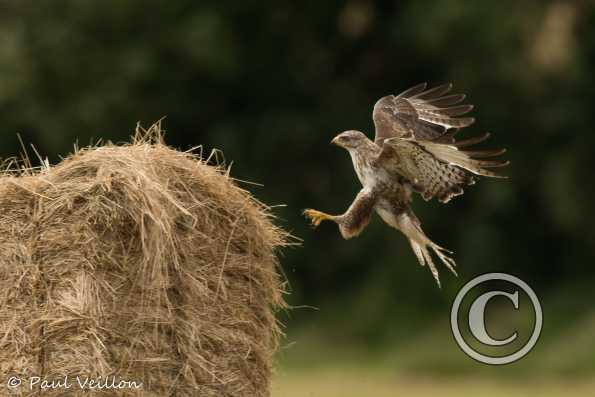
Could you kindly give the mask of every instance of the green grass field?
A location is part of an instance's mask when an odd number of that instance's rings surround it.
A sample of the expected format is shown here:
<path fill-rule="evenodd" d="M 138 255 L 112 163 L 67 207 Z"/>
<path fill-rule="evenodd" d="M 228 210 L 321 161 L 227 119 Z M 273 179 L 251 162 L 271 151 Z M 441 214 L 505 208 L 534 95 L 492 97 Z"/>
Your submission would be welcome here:
<path fill-rule="evenodd" d="M 342 333 L 333 335 L 319 326 L 313 326 L 292 334 L 286 338 L 287 343 L 279 352 L 273 384 L 273 397 L 428 397 L 432 396 L 449 397 L 563 397 L 595 397 L 595 312 L 590 311 L 580 316 L 572 315 L 574 320 L 565 322 L 553 313 L 546 317 L 548 322 L 541 339 L 528 356 L 513 364 L 502 366 L 492 366 L 478 363 L 468 357 L 457 347 L 448 331 L 448 318 L 436 318 L 433 326 L 401 328 L 394 329 L 395 334 L 400 329 L 416 329 L 406 337 L 394 338 L 394 343 L 383 343 L 379 348 L 365 348 L 345 338 Z M 551 304 L 546 309 L 556 309 Z M 323 334 L 328 335 L 325 339 L 320 338 Z"/>
<path fill-rule="evenodd" d="M 434 396 L 447 397 L 494 397 L 498 396 L 511 397 L 567 397 L 595 397 L 595 379 L 568 380 L 560 379 L 536 379 L 507 381 L 509 380 L 458 377 L 452 378 L 442 377 L 438 378 L 392 375 L 388 372 L 379 371 L 362 368 L 358 369 L 318 368 L 314 370 L 286 370 L 282 368 L 278 370 L 273 383 L 273 397 L 397 397 L 401 396 L 414 397 L 430 397 Z"/>

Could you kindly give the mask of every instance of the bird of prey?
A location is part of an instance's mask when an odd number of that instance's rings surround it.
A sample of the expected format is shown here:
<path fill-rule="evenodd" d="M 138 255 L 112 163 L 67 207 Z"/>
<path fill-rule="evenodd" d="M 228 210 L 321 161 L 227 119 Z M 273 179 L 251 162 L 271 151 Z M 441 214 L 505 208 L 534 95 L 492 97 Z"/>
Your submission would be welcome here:
<path fill-rule="evenodd" d="M 473 117 L 456 117 L 467 113 L 474 107 L 469 104 L 460 104 L 466 97 L 462 94 L 450 94 L 453 84 L 444 84 L 428 89 L 426 83 L 421 83 L 397 95 L 389 95 L 377 100 L 372 113 L 376 138 L 372 141 L 359 131 L 351 130 L 340 133 L 331 142 L 347 150 L 351 157 L 355 171 L 362 187 L 350 207 L 342 215 L 331 215 L 312 209 L 305 210 L 304 215 L 309 218 L 314 227 L 326 220 L 336 222 L 344 239 L 348 239 L 358 235 L 367 225 L 374 211 L 390 226 L 402 232 L 408 240 L 420 264 L 427 265 L 440 287 L 439 275 L 431 255 L 432 251 L 447 268 L 456 275 L 452 252 L 431 241 L 421 229 L 420 222 L 411 209 L 412 193 L 418 193 L 427 201 L 435 197 L 440 203 L 446 203 L 453 197 L 463 194 L 464 187 L 475 183 L 477 176 L 501 177 L 488 169 L 505 166 L 509 162 L 485 159 L 503 154 L 506 149 L 492 150 L 470 150 L 464 149 L 489 138 L 489 133 L 457 141 L 455 135 L 459 129 L 469 126 L 475 121 Z"/>

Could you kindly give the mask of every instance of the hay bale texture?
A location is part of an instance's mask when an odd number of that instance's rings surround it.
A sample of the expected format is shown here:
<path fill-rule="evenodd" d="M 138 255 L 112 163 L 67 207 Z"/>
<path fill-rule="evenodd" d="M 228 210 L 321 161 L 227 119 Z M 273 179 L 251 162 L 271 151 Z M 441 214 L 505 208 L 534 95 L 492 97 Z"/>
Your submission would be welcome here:
<path fill-rule="evenodd" d="M 142 382 L 142 389 L 127 388 L 95 391 L 59 388 L 42 392 L 44 396 L 70 395 L 157 396 L 268 396 L 272 359 L 280 333 L 274 312 L 283 306 L 283 283 L 277 271 L 276 249 L 284 244 L 286 235 L 272 224 L 269 210 L 236 185 L 223 168 L 208 165 L 198 156 L 173 150 L 163 144 L 158 124 L 147 131 L 138 131 L 133 144 L 93 147 L 77 151 L 57 165 L 36 171 L 7 169 L 0 175 L 0 375 L 19 375 L 23 381 L 35 374 L 49 380 L 68 375 L 71 381 L 75 376 L 104 377 Z M 37 395 L 38 391 L 20 387 L 19 395 Z"/>

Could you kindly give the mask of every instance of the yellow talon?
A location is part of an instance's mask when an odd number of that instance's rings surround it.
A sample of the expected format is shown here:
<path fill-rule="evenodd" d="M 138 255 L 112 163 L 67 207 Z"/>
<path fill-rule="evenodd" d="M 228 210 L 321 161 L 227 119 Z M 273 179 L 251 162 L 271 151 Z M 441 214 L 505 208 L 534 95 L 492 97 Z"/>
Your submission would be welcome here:
<path fill-rule="evenodd" d="M 322 221 L 327 220 L 333 220 L 334 218 L 333 216 L 313 209 L 308 209 L 304 210 L 304 215 L 311 220 L 311 225 L 315 227 L 319 225 Z"/>

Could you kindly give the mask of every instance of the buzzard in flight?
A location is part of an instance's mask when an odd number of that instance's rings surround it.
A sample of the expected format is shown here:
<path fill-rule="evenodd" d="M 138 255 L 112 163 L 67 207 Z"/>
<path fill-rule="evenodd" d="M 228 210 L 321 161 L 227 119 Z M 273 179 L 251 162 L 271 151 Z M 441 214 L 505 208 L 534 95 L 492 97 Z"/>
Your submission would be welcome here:
<path fill-rule="evenodd" d="M 507 165 L 508 161 L 485 160 L 504 153 L 506 149 L 494 150 L 468 150 L 464 148 L 483 141 L 489 137 L 489 133 L 458 141 L 454 137 L 459 129 L 471 125 L 475 119 L 471 117 L 456 117 L 468 113 L 474 106 L 467 104 L 459 104 L 466 96 L 462 94 L 449 94 L 453 84 L 446 84 L 428 90 L 425 83 L 414 86 L 396 96 L 388 95 L 377 101 L 373 110 L 373 119 L 375 127 L 375 138 L 373 142 L 360 131 L 346 131 L 336 136 L 331 142 L 346 149 L 351 156 L 356 173 L 363 187 L 345 213 L 341 215 L 331 215 L 309 208 L 303 212 L 311 221 L 313 226 L 318 226 L 323 220 L 330 220 L 337 224 L 344 239 L 356 236 L 367 226 L 374 210 L 390 226 L 399 230 L 407 237 L 416 256 L 421 265 L 428 265 L 436 281 L 440 285 L 438 272 L 432 258 L 431 251 L 455 274 L 455 261 L 449 256 L 452 252 L 432 242 L 421 229 L 420 222 L 410 207 L 413 192 L 419 193 L 426 201 L 435 198 L 442 203 L 448 202 L 452 197 L 463 194 L 463 186 L 474 184 L 477 176 L 501 177 L 488 169 Z"/>

